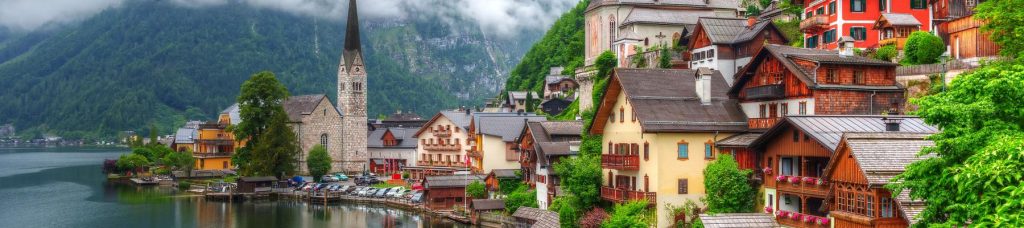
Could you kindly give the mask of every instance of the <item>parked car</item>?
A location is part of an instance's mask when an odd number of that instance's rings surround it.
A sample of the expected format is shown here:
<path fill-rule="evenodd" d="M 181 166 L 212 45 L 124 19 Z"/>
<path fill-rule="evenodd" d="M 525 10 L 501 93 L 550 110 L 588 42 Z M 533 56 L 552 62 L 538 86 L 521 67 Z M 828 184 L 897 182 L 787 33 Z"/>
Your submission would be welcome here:
<path fill-rule="evenodd" d="M 370 196 L 375 193 L 378 189 L 370 187 L 362 194 L 360 196 L 366 197 Z"/>
<path fill-rule="evenodd" d="M 308 182 L 304 184 L 303 187 L 300 188 L 300 190 L 304 191 L 308 191 L 312 189 L 316 184 L 314 183 Z"/>
<path fill-rule="evenodd" d="M 321 181 L 324 182 L 335 182 L 338 180 L 332 175 L 324 175 L 321 177 Z"/>
<path fill-rule="evenodd" d="M 336 173 L 334 175 L 337 181 L 348 181 L 349 179 L 350 178 L 346 175 L 342 173 Z"/>
<path fill-rule="evenodd" d="M 394 187 L 392 192 L 389 193 L 388 197 L 391 198 L 396 198 L 402 194 L 406 191 L 404 187 L 400 187 L 400 186 L 398 187 Z"/>
<path fill-rule="evenodd" d="M 418 193 L 416 193 L 412 198 L 412 202 L 415 203 L 420 203 L 424 200 L 423 199 L 424 196 L 422 192 Z"/>
<path fill-rule="evenodd" d="M 392 189 L 390 188 L 384 188 L 375 193 L 373 197 L 376 198 L 382 198 L 388 194 Z"/>

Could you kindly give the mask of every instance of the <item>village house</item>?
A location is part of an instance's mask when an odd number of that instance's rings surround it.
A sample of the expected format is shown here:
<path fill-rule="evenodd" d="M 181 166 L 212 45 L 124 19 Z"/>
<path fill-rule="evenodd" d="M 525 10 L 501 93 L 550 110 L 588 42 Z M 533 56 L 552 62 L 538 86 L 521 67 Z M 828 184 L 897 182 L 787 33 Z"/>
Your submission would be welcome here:
<path fill-rule="evenodd" d="M 470 125 L 469 129 L 472 135 L 471 142 L 474 145 L 468 153 L 470 164 L 470 168 L 473 173 L 478 173 L 485 174 L 490 172 L 495 169 L 519 169 L 519 160 L 520 154 L 517 145 L 514 143 L 516 138 L 525 126 L 527 121 L 541 121 L 546 120 L 546 117 L 533 114 L 523 113 L 474 113 Z"/>
<path fill-rule="evenodd" d="M 689 69 L 695 69 L 701 67 L 707 67 L 711 69 L 720 71 L 730 86 L 734 84 L 734 76 L 737 71 L 750 62 L 751 58 L 767 43 L 784 45 L 789 42 L 771 20 L 770 17 L 764 18 L 751 17 L 746 19 L 736 18 L 724 18 L 702 17 L 697 22 L 692 34 L 684 38 L 688 40 L 687 47 L 689 54 Z"/>
<path fill-rule="evenodd" d="M 505 199 L 471 199 L 469 208 L 470 216 L 470 223 L 482 226 L 483 227 L 501 227 L 506 224 L 499 223 L 503 220 L 485 219 L 487 218 L 481 219 L 481 217 L 494 217 L 503 216 L 502 212 L 505 210 Z"/>
<path fill-rule="evenodd" d="M 441 111 L 432 117 L 426 124 L 413 134 L 413 138 L 418 139 L 415 156 L 416 160 L 415 166 L 406 166 L 405 171 L 409 171 L 412 178 L 419 179 L 433 175 L 450 175 L 457 171 L 469 171 L 466 155 L 471 150 L 471 135 L 469 129 L 472 113 L 468 108 L 459 110 L 449 110 Z"/>
<path fill-rule="evenodd" d="M 766 212 L 785 212 L 802 218 L 817 219 L 826 218 L 831 221 L 836 219 L 830 213 L 827 199 L 835 195 L 830 195 L 830 181 L 826 174 L 826 168 L 835 155 L 843 134 L 858 133 L 931 134 L 938 133 L 938 128 L 925 124 L 922 119 L 910 116 L 831 115 L 809 116 L 794 116 L 786 116 L 777 124 L 751 143 L 750 148 L 759 154 L 761 167 L 757 173 L 763 179 L 763 197 Z M 815 223 L 791 219 L 779 219 L 779 223 L 786 226 L 801 227 L 829 227 Z M 857 170 L 844 168 L 844 174 Z M 899 159 L 899 155 L 894 155 L 893 159 Z M 840 176 L 840 182 L 846 183 Z M 896 153 L 884 151 L 880 153 Z"/>
<path fill-rule="evenodd" d="M 590 129 L 590 134 L 602 134 L 604 150 L 600 158 L 604 176 L 600 194 L 603 200 L 618 203 L 634 200 L 646 200 L 656 211 L 656 227 L 667 227 L 674 223 L 669 218 L 668 204 L 679 205 L 687 200 L 699 202 L 704 193 L 702 172 L 705 166 L 716 158 L 715 142 L 747 130 L 746 118 L 737 101 L 728 97 L 726 91 L 729 87 L 720 72 L 702 68 L 694 70 L 632 69 L 617 68 L 613 72 Z"/>
<path fill-rule="evenodd" d="M 545 77 L 545 86 L 543 99 L 547 100 L 557 98 L 572 100 L 574 95 L 569 93 L 578 89 L 578 83 L 570 77 L 562 75 L 563 67 L 552 67 L 550 70 L 549 75 Z"/>
<path fill-rule="evenodd" d="M 515 189 L 501 189 L 501 182 L 506 182 L 510 181 L 515 182 L 521 182 L 520 175 L 516 173 L 521 171 L 518 169 L 495 169 L 489 172 L 485 178 L 485 185 L 490 195 L 488 196 L 491 198 L 497 198 L 502 191 L 510 191 Z"/>
<path fill-rule="evenodd" d="M 827 200 L 836 227 L 907 227 L 916 223 L 918 213 L 924 209 L 924 202 L 909 199 L 909 190 L 905 190 L 898 195 L 883 187 L 896 176 L 904 172 L 909 164 L 924 159 L 918 155 L 923 148 L 935 146 L 934 142 L 925 139 L 930 133 L 850 133 L 844 134 L 824 173 L 824 178 L 828 180 L 830 196 Z"/>
<path fill-rule="evenodd" d="M 443 176 L 426 176 L 423 181 L 425 195 L 424 206 L 431 210 L 452 210 L 456 207 L 467 208 L 468 210 L 469 203 L 467 198 L 465 189 L 468 184 L 475 182 L 483 182 L 485 176 L 481 175 L 447 175 Z"/>
<path fill-rule="evenodd" d="M 226 131 L 227 126 L 241 122 L 238 112 L 238 105 L 233 105 L 222 111 L 218 116 L 217 122 L 188 121 L 184 127 L 177 130 L 171 148 L 179 152 L 192 151 L 196 162 L 194 166 L 195 170 L 222 170 L 233 169 L 234 165 L 231 162 L 231 157 L 235 151 L 245 145 L 246 140 L 236 140 L 234 134 Z"/>
<path fill-rule="evenodd" d="M 931 4 L 934 29 L 938 35 L 945 41 L 948 46 L 949 54 L 951 58 L 971 62 L 977 62 L 984 58 L 997 56 L 999 51 L 999 47 L 989 39 L 988 34 L 979 29 L 985 23 L 973 17 L 975 7 L 984 0 L 931 0 Z"/>
<path fill-rule="evenodd" d="M 196 127 L 190 128 L 188 127 L 178 128 L 174 136 L 174 139 L 171 145 L 172 149 L 178 152 L 195 151 L 196 142 L 198 138 L 198 129 L 197 131 L 198 124 Z"/>
<path fill-rule="evenodd" d="M 367 141 L 367 151 L 369 159 L 368 171 L 378 174 L 387 174 L 400 173 L 405 167 L 414 165 L 416 161 L 416 150 L 418 142 L 415 136 L 417 129 L 398 127 L 391 127 L 387 128 L 379 128 L 370 132 Z"/>
<path fill-rule="evenodd" d="M 533 105 L 538 105 L 542 101 L 542 97 L 538 96 L 537 92 L 531 91 L 509 91 L 508 94 L 508 99 L 506 105 L 509 109 L 509 112 L 517 113 L 520 112 L 526 112 L 527 108 L 527 101 L 532 99 Z"/>
<path fill-rule="evenodd" d="M 903 50 L 907 39 L 912 32 L 921 30 L 922 25 L 912 14 L 882 13 L 881 15 L 874 24 L 873 29 L 879 32 L 880 36 L 879 46 L 893 45 L 898 50 Z"/>
<path fill-rule="evenodd" d="M 899 114 L 903 112 L 905 90 L 895 79 L 896 64 L 890 62 L 852 55 L 852 48 L 846 48 L 839 52 L 815 49 L 796 48 L 782 45 L 769 44 L 764 46 L 737 75 L 737 81 L 729 90 L 729 96 L 738 99 L 744 112 L 748 117 L 749 129 L 764 129 L 772 127 L 780 118 L 789 115 L 844 115 Z"/>
<path fill-rule="evenodd" d="M 596 72 L 594 65 L 596 59 L 603 51 L 612 51 L 618 58 L 618 66 L 628 66 L 630 55 L 639 54 L 658 56 L 657 51 L 645 53 L 636 53 L 635 47 L 641 47 L 646 50 L 655 46 L 670 45 L 681 39 L 683 30 L 692 31 L 699 17 L 735 17 L 739 15 L 740 0 L 693 1 L 679 0 L 594 0 L 589 3 L 584 14 L 585 19 L 584 64 L 577 69 L 575 78 L 580 85 L 579 94 L 580 110 L 586 110 L 592 106 L 593 77 Z M 653 62 L 655 58 L 647 58 Z"/>
<path fill-rule="evenodd" d="M 921 23 L 921 31 L 928 31 L 932 28 L 928 0 L 910 0 L 906 1 L 884 0 L 877 1 L 859 0 L 803 0 L 804 11 L 804 18 L 800 23 L 800 29 L 804 34 L 804 47 L 809 48 L 830 49 L 834 50 L 842 47 L 838 42 L 840 37 L 849 36 L 854 39 L 853 47 L 860 48 L 878 47 L 881 37 L 880 30 L 874 29 L 875 22 L 884 14 L 906 14 L 913 15 L 911 19 Z"/>
<path fill-rule="evenodd" d="M 561 113 L 571 105 L 572 101 L 570 100 L 559 98 L 554 98 L 548 99 L 540 103 L 540 107 L 543 112 L 552 115 L 558 115 Z"/>
<path fill-rule="evenodd" d="M 560 192 L 560 179 L 553 167 L 561 159 L 576 156 L 579 151 L 583 121 L 530 121 L 517 138 L 516 142 L 521 153 L 520 162 L 522 180 L 532 188 L 536 190 L 539 209 L 547 209 L 553 200 Z"/>
<path fill-rule="evenodd" d="M 370 131 L 373 131 L 379 128 L 390 128 L 394 127 L 407 128 L 415 128 L 417 129 L 423 126 L 429 119 L 424 119 L 415 113 L 406 111 L 399 110 L 389 115 L 383 119 L 373 119 L 369 120 L 370 126 L 371 126 Z"/>

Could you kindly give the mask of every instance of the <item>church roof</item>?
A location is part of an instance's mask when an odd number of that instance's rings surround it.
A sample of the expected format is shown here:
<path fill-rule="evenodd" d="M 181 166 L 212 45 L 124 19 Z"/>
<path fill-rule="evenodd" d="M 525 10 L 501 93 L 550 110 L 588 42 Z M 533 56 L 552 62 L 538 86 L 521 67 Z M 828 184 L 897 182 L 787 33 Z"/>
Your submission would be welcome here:
<path fill-rule="evenodd" d="M 322 94 L 318 94 L 316 95 L 310 95 L 292 96 L 285 100 L 282 104 L 288 116 L 290 121 L 295 122 L 302 122 L 302 116 L 311 114 L 320 102 L 322 99 L 327 99 L 326 95 Z"/>
<path fill-rule="evenodd" d="M 350 0 L 347 22 L 346 33 L 343 55 L 343 61 L 345 62 L 345 66 L 352 66 L 355 59 L 362 59 L 361 52 L 361 46 L 360 41 L 357 8 L 356 0 Z"/>

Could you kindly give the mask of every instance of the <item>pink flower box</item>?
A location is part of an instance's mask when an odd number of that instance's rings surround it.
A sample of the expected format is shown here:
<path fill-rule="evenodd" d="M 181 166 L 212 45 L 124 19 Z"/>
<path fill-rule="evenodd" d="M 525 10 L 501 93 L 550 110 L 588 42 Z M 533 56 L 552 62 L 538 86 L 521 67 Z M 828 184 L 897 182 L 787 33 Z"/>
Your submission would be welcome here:
<path fill-rule="evenodd" d="M 816 183 L 816 185 L 822 186 L 825 185 L 825 181 L 826 180 L 822 179 L 819 178 Z"/>
<path fill-rule="evenodd" d="M 790 213 L 789 215 L 790 219 L 796 220 L 799 221 L 802 217 L 804 215 L 797 213 L 793 212 L 795 213 Z"/>
<path fill-rule="evenodd" d="M 817 217 L 808 215 L 809 216 L 804 216 L 802 220 L 804 221 L 802 222 L 809 223 L 816 222 L 818 220 Z"/>
<path fill-rule="evenodd" d="M 819 218 L 817 222 L 820 225 L 828 225 L 830 221 L 829 218 L 821 217 L 823 218 Z"/>
<path fill-rule="evenodd" d="M 788 178 L 789 177 L 782 175 L 780 175 L 776 177 L 776 181 L 781 182 L 785 182 Z"/>
<path fill-rule="evenodd" d="M 798 184 L 801 179 L 802 178 L 795 176 L 791 176 L 793 177 L 789 177 L 789 182 L 794 184 Z"/>
<path fill-rule="evenodd" d="M 772 169 L 770 167 L 766 167 L 762 170 L 765 175 L 770 175 L 772 173 Z"/>
<path fill-rule="evenodd" d="M 776 213 L 777 218 L 782 219 L 780 218 L 788 217 L 789 213 L 788 211 L 780 210 Z"/>
<path fill-rule="evenodd" d="M 804 183 L 811 184 L 816 184 L 818 179 L 818 178 L 809 177 L 805 177 L 802 179 Z"/>
<path fill-rule="evenodd" d="M 764 208 L 765 213 L 772 213 L 773 211 L 774 210 L 770 207 L 767 206 L 765 207 Z"/>

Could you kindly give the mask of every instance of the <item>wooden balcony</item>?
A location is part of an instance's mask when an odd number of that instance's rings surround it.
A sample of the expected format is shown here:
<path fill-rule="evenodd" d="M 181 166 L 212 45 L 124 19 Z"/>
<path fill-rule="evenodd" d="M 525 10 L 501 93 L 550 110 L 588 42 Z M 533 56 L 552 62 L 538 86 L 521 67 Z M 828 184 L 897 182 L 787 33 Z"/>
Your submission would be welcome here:
<path fill-rule="evenodd" d="M 827 194 L 830 184 L 826 183 L 819 185 L 816 177 L 811 177 L 816 181 L 808 181 L 806 177 L 794 176 L 786 176 L 785 180 L 776 182 L 778 192 L 779 191 L 805 195 L 819 197 L 824 198 Z M 797 180 L 796 183 L 793 182 L 791 177 L 796 177 Z"/>
<path fill-rule="evenodd" d="M 800 31 L 807 33 L 814 33 L 825 30 L 829 27 L 829 19 L 828 15 L 816 15 L 805 19 L 800 22 Z"/>
<path fill-rule="evenodd" d="M 776 124 L 780 118 L 748 118 L 748 128 L 751 129 L 766 129 L 770 128 Z"/>
<path fill-rule="evenodd" d="M 907 38 L 908 37 L 893 37 L 885 39 L 879 41 L 879 46 L 894 45 L 896 46 L 897 50 L 901 50 L 904 48 Z"/>
<path fill-rule="evenodd" d="M 216 157 L 231 157 L 233 154 L 233 152 L 213 152 L 209 153 L 193 153 L 193 157 L 201 158 Z"/>
<path fill-rule="evenodd" d="M 463 168 L 466 167 L 466 163 L 462 162 L 456 162 L 436 161 L 418 161 L 417 164 L 419 166 L 443 167 L 459 167 Z"/>
<path fill-rule="evenodd" d="M 632 191 L 624 189 L 613 188 L 602 186 L 601 189 L 601 196 L 604 200 L 616 203 L 621 203 L 631 201 L 647 200 L 648 204 L 654 205 L 657 203 L 656 198 L 656 192 L 650 192 Z"/>
<path fill-rule="evenodd" d="M 433 130 L 432 132 L 435 137 L 442 138 L 446 138 L 451 137 L 452 133 L 452 131 L 450 130 Z"/>
<path fill-rule="evenodd" d="M 973 15 L 975 7 L 982 1 L 978 0 L 948 0 L 948 4 L 943 7 L 933 8 L 933 16 L 934 20 L 939 21 L 947 21 L 959 18 L 966 17 Z"/>
<path fill-rule="evenodd" d="M 752 87 L 745 89 L 745 99 L 755 100 L 778 99 L 785 97 L 785 89 L 783 84 L 771 84 L 765 85 Z"/>
<path fill-rule="evenodd" d="M 601 162 L 602 168 L 622 170 L 639 170 L 639 155 L 633 154 L 626 155 L 622 154 L 601 154 Z"/>
<path fill-rule="evenodd" d="M 438 144 L 426 144 L 422 146 L 425 150 L 434 151 L 460 151 L 461 149 L 461 145 L 457 144 L 444 144 L 446 145 Z"/>
<path fill-rule="evenodd" d="M 477 150 L 476 151 L 476 146 L 472 146 L 471 149 L 466 151 L 466 156 L 468 156 L 474 158 L 482 158 L 482 152 Z"/>

